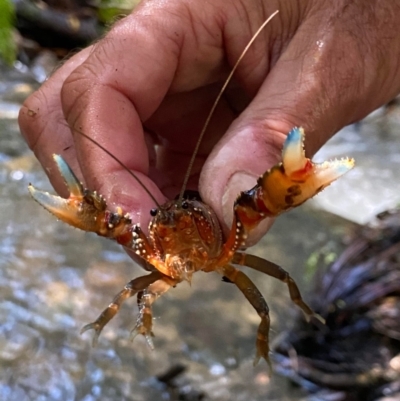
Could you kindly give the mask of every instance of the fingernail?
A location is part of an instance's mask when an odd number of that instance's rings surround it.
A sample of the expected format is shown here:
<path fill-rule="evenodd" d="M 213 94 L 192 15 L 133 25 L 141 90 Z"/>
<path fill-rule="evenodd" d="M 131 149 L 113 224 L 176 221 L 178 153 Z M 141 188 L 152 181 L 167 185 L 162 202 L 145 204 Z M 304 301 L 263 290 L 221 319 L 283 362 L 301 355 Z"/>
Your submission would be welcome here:
<path fill-rule="evenodd" d="M 254 187 L 257 182 L 257 177 L 243 172 L 238 172 L 231 177 L 227 184 L 225 192 L 222 198 L 222 206 L 224 222 L 230 228 L 232 224 L 234 203 L 240 194 L 240 192 L 248 190 Z M 267 232 L 274 222 L 274 218 L 267 218 L 262 221 L 249 234 L 249 236 L 246 242 L 246 246 L 250 246 L 253 245 L 261 239 L 263 235 Z"/>

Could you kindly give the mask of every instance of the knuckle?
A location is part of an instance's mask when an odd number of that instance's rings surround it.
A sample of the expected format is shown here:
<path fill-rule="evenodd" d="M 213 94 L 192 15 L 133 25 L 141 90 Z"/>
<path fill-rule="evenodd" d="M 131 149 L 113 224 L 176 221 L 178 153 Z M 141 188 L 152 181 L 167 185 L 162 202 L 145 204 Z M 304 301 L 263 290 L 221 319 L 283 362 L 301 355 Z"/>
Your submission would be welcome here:
<path fill-rule="evenodd" d="M 90 86 L 93 81 L 93 76 L 90 70 L 88 75 L 88 69 L 85 63 L 72 72 L 65 81 L 61 89 L 61 103 L 63 112 L 66 119 L 70 124 L 78 118 L 80 108 L 84 107 L 84 99 L 89 90 Z"/>
<path fill-rule="evenodd" d="M 106 53 L 108 52 L 104 48 L 104 43 L 107 39 L 103 39 L 102 43 L 98 43 L 93 49 L 89 57 L 84 62 L 71 72 L 71 73 L 65 80 L 61 88 L 61 103 L 63 112 L 66 119 L 70 125 L 74 125 L 79 118 L 83 111 L 87 109 L 87 106 L 95 95 L 95 90 L 96 86 L 100 86 L 107 85 L 110 68 L 116 68 L 111 65 L 110 57 Z"/>

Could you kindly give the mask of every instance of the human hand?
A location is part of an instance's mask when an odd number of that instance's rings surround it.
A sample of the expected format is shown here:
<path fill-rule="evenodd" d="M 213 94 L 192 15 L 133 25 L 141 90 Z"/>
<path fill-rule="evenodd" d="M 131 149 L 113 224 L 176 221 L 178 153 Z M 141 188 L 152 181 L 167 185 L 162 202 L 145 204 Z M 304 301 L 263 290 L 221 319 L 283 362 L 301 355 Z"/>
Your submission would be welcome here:
<path fill-rule="evenodd" d="M 65 196 L 65 188 L 53 164 L 52 153 L 61 154 L 85 184 L 131 214 L 134 222 L 146 227 L 154 203 L 125 170 L 101 150 L 77 133 L 76 129 L 88 134 L 111 152 L 140 178 L 159 203 L 178 194 L 195 143 L 207 114 L 227 74 L 256 30 L 268 16 L 278 9 L 279 13 L 263 31 L 238 68 L 233 86 L 224 95 L 200 149 L 189 185 L 195 189 L 200 174 L 199 189 L 205 202 L 212 206 L 226 231 L 232 216 L 233 202 L 240 191 L 251 188 L 260 174 L 280 160 L 281 147 L 288 131 L 294 126 L 303 126 L 307 134 L 306 149 L 310 157 L 333 134 L 345 125 L 361 118 L 400 92 L 400 36 L 396 33 L 400 6 L 391 0 L 371 1 L 345 1 L 311 0 L 293 3 L 289 0 L 262 1 L 218 0 L 208 3 L 192 0 L 144 1 L 130 16 L 117 23 L 102 40 L 72 57 L 35 93 L 27 99 L 21 110 L 19 122 L 26 140 L 43 166 L 56 190 Z M 265 233 L 267 222 L 253 240 Z"/>

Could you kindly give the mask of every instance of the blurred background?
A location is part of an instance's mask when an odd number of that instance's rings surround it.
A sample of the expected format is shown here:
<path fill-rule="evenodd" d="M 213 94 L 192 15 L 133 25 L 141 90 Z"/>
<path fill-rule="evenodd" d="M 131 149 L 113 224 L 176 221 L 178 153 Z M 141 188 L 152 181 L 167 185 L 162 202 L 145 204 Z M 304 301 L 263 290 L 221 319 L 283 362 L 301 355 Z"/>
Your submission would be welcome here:
<path fill-rule="evenodd" d="M 142 337 L 130 342 L 129 334 L 136 321 L 137 306 L 134 299 L 127 301 L 119 315 L 106 326 L 96 348 L 92 348 L 90 333 L 79 336 L 80 327 L 95 319 L 127 281 L 143 273 L 116 244 L 69 227 L 49 215 L 29 197 L 27 186 L 30 181 L 38 188 L 51 191 L 45 175 L 20 136 L 17 121 L 18 110 L 24 99 L 40 85 L 63 58 L 101 36 L 110 24 L 134 7 L 136 1 L 82 1 L 78 0 L 44 1 L 0 0 L 0 354 L 0 400 L 85 400 L 187 400 L 244 400 L 399 400 L 400 353 L 398 253 L 400 226 L 396 208 L 400 200 L 400 139 L 400 110 L 396 99 L 361 122 L 343 129 L 316 155 L 315 160 L 349 156 L 356 158 L 356 168 L 312 201 L 278 219 L 272 230 L 251 252 L 281 265 L 295 278 L 304 296 L 327 320 L 327 331 L 321 331 L 307 324 L 290 301 L 285 285 L 261 274 L 246 270 L 268 300 L 271 311 L 274 373 L 270 374 L 264 361 L 254 368 L 252 364 L 258 316 L 235 287 L 222 281 L 218 274 L 195 274 L 191 287 L 183 283 L 155 304 L 155 351 L 149 350 Z"/>

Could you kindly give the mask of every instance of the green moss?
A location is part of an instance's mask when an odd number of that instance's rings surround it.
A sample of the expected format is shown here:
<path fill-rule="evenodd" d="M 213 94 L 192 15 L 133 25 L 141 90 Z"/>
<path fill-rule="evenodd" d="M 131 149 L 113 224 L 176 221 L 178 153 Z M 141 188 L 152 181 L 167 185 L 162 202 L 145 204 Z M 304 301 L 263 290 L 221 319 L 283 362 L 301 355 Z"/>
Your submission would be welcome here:
<path fill-rule="evenodd" d="M 15 19 L 15 11 L 11 0 L 0 0 L 0 58 L 4 60 L 7 64 L 11 64 L 15 61 L 16 55 L 16 45 L 14 41 L 13 34 L 13 27 Z"/>
<path fill-rule="evenodd" d="M 112 22 L 120 16 L 129 14 L 139 2 L 141 0 L 100 0 L 98 4 L 98 10 L 97 8 L 98 17 L 101 21 L 107 24 Z"/>
<path fill-rule="evenodd" d="M 328 243 L 324 246 L 311 254 L 308 258 L 306 262 L 305 275 L 307 282 L 311 282 L 317 271 L 322 268 L 325 268 L 334 262 L 337 258 L 337 251 L 333 244 Z"/>

